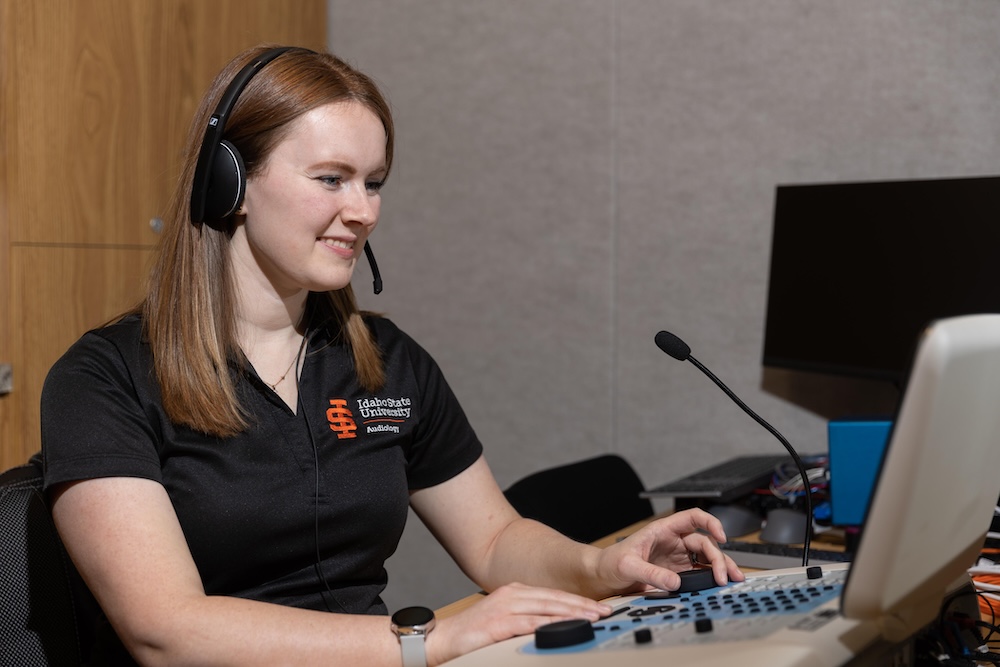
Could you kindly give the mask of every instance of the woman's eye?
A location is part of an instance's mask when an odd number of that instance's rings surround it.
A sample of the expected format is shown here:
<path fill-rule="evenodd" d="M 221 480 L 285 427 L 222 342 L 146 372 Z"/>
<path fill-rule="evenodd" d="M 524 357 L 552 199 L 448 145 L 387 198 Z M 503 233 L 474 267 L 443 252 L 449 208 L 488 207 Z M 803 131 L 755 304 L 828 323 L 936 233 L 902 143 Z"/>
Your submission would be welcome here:
<path fill-rule="evenodd" d="M 365 184 L 369 193 L 374 194 L 378 194 L 384 185 L 384 181 L 372 181 Z"/>
<path fill-rule="evenodd" d="M 322 176 L 317 179 L 326 185 L 331 186 L 337 186 L 342 182 L 342 178 L 339 176 Z"/>

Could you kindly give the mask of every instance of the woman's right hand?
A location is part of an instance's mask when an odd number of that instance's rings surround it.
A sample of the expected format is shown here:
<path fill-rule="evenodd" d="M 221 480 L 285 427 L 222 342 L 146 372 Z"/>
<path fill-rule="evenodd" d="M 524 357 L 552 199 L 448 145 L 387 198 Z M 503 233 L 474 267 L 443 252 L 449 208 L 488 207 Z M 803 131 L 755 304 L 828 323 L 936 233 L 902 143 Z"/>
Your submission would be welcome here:
<path fill-rule="evenodd" d="M 427 635 L 427 648 L 429 665 L 437 665 L 483 647 L 512 637 L 530 634 L 542 625 L 563 620 L 582 618 L 594 622 L 611 613 L 611 606 L 578 595 L 551 589 L 512 583 L 500 587 L 467 609 L 452 616 L 438 620 L 435 630 Z"/>

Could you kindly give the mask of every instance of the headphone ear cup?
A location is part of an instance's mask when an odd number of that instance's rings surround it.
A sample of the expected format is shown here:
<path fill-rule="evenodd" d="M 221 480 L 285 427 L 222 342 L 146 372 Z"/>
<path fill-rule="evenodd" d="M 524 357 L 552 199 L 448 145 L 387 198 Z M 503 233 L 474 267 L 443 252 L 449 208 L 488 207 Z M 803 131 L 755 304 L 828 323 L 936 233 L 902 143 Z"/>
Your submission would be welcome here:
<path fill-rule="evenodd" d="M 234 213 L 242 203 L 245 194 L 246 182 L 246 168 L 241 155 L 234 145 L 226 140 L 221 140 L 214 156 L 211 166 L 211 173 L 205 200 L 205 222 L 221 222 Z"/>

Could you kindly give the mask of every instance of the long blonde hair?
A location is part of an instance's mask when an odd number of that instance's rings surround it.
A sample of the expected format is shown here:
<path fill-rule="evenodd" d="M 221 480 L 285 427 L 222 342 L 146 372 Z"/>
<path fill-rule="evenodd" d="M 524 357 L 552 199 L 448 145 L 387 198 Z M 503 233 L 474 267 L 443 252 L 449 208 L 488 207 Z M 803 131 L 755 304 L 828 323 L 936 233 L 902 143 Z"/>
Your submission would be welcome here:
<path fill-rule="evenodd" d="M 248 428 L 248 417 L 239 400 L 230 364 L 241 370 L 247 364 L 236 335 L 236 291 L 231 272 L 228 247 L 232 235 L 233 219 L 215 228 L 191 222 L 190 204 L 195 166 L 201 145 L 203 130 L 230 81 L 242 67 L 273 46 L 254 47 L 236 56 L 217 76 L 203 98 L 186 141 L 182 174 L 164 220 L 164 230 L 150 275 L 147 296 L 139 308 L 144 321 L 144 334 L 150 343 L 164 408 L 171 421 L 217 437 L 231 437 Z M 348 100 L 359 101 L 379 117 L 386 130 L 386 167 L 391 167 L 395 132 L 389 106 L 372 80 L 335 56 L 296 48 L 285 52 L 261 69 L 244 89 L 227 122 L 224 137 L 239 149 L 250 177 L 259 172 L 273 148 L 283 139 L 291 122 L 310 110 L 329 103 Z M 331 319 L 351 351 L 359 383 L 369 391 L 377 391 L 384 384 L 384 368 L 379 350 L 359 310 L 350 284 L 340 290 L 310 294 L 305 315 Z"/>

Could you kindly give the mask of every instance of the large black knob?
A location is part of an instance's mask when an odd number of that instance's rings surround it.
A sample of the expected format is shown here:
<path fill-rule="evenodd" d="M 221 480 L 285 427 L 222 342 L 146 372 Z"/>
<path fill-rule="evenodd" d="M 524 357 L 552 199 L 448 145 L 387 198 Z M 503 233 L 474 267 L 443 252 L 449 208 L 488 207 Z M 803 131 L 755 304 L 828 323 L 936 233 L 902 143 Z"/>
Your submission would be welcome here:
<path fill-rule="evenodd" d="M 675 598 L 682 594 L 700 591 L 717 586 L 714 577 L 713 570 L 705 568 L 706 569 L 695 569 L 678 572 L 681 582 L 679 588 L 673 591 L 657 591 L 644 594 L 645 600 L 654 600 Z"/>
<path fill-rule="evenodd" d="M 699 591 L 717 586 L 712 569 L 705 569 L 695 569 L 679 572 L 681 582 L 680 587 L 674 592 L 679 593 L 683 593 Z"/>
<path fill-rule="evenodd" d="M 540 649 L 548 649 L 565 647 L 580 644 L 594 639 L 595 635 L 592 625 L 584 619 L 574 619 L 546 624 L 535 630 L 535 646 Z"/>

